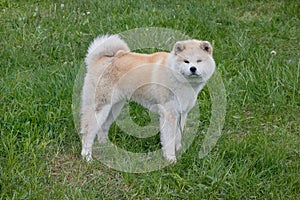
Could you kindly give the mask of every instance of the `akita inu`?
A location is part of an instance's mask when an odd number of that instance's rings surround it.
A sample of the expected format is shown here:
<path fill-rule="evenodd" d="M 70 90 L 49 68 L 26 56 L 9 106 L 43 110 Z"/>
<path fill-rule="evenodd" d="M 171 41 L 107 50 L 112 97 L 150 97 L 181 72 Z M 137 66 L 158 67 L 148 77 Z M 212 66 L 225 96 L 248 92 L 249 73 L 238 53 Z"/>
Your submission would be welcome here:
<path fill-rule="evenodd" d="M 88 160 L 92 160 L 92 148 L 96 134 L 100 143 L 107 141 L 110 126 L 114 120 L 119 114 L 126 100 L 131 100 L 139 103 L 160 116 L 160 136 L 163 153 L 164 158 L 171 162 L 176 162 L 176 157 L 175 152 L 181 148 L 181 136 L 187 115 L 196 102 L 198 94 L 215 71 L 215 64 L 212 54 L 212 46 L 208 41 L 190 40 L 175 42 L 172 52 L 168 53 L 164 52 L 160 52 L 148 55 L 135 53 L 131 52 L 126 43 L 117 35 L 106 35 L 97 38 L 92 42 L 88 50 L 85 61 L 87 66 L 87 71 L 84 82 L 82 94 L 81 115 L 82 147 L 82 156 Z"/>

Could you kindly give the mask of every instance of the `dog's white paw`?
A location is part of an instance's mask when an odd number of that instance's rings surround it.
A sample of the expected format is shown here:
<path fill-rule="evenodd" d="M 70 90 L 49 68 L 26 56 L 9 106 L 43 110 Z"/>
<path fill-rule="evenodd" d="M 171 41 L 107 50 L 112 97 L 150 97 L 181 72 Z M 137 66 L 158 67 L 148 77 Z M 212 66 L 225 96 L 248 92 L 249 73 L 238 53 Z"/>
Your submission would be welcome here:
<path fill-rule="evenodd" d="M 171 156 L 173 155 L 164 155 L 164 157 L 168 162 L 172 163 L 176 163 L 177 161 L 176 156 L 175 155 Z"/>
<path fill-rule="evenodd" d="M 171 164 L 175 164 L 177 161 L 177 160 L 175 156 L 174 157 L 170 157 L 166 158 L 168 162 L 173 163 Z"/>
<path fill-rule="evenodd" d="M 81 152 L 81 153 L 83 160 L 87 161 L 88 162 L 92 161 L 93 160 L 92 156 L 92 152 L 89 150 L 85 148 L 83 148 Z"/>

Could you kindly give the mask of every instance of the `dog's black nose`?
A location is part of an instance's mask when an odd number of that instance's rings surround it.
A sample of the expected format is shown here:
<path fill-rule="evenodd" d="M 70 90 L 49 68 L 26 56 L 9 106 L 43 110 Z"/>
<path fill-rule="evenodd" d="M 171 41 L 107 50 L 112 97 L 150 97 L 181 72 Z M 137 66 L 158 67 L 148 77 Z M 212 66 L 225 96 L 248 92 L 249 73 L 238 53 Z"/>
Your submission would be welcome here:
<path fill-rule="evenodd" d="M 197 68 L 193 66 L 191 68 L 190 66 L 190 70 L 193 74 L 194 73 L 197 71 Z"/>

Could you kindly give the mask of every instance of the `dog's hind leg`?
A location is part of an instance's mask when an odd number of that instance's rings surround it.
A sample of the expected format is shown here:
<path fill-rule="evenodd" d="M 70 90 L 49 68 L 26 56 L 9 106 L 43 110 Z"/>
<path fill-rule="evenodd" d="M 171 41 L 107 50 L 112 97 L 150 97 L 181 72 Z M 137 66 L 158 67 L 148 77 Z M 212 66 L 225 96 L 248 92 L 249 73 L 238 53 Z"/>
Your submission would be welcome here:
<path fill-rule="evenodd" d="M 97 134 L 98 141 L 101 145 L 101 143 L 106 143 L 106 142 L 108 138 L 109 129 L 111 125 L 116 119 L 119 115 L 124 105 L 124 102 L 122 101 L 117 103 L 116 103 L 113 105 L 107 118 L 102 125 L 102 131 Z"/>
<path fill-rule="evenodd" d="M 98 134 L 102 135 L 103 133 L 102 127 L 105 122 L 107 119 L 111 110 L 111 105 L 106 105 L 94 113 L 84 113 L 84 117 L 88 117 L 89 120 L 84 120 L 86 124 L 85 126 L 85 130 L 83 134 L 82 141 L 82 150 L 81 155 L 88 161 L 92 160 L 92 149 L 95 137 Z M 89 116 L 86 115 L 91 115 Z"/>

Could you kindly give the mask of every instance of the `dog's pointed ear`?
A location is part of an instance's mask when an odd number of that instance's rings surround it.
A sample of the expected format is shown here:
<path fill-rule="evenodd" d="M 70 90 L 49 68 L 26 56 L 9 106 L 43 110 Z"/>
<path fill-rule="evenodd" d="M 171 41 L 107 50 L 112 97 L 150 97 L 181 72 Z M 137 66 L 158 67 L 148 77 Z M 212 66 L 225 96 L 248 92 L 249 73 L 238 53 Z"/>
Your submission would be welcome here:
<path fill-rule="evenodd" d="M 211 44 L 207 41 L 202 41 L 200 44 L 200 48 L 202 48 L 202 49 L 210 54 L 212 54 L 212 49 L 213 51 Z"/>
<path fill-rule="evenodd" d="M 185 48 L 184 44 L 181 42 L 176 42 L 173 48 L 174 53 L 177 54 L 183 51 Z"/>

